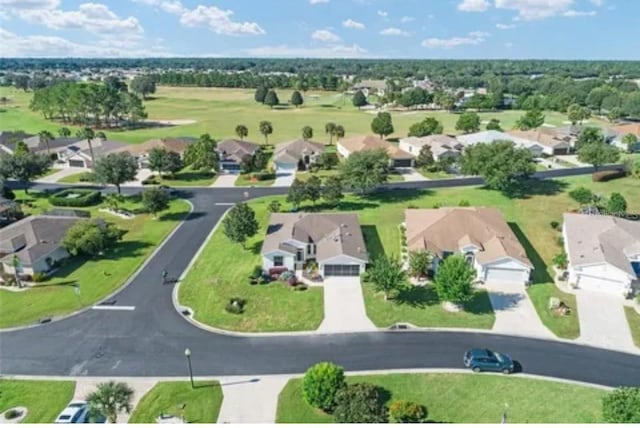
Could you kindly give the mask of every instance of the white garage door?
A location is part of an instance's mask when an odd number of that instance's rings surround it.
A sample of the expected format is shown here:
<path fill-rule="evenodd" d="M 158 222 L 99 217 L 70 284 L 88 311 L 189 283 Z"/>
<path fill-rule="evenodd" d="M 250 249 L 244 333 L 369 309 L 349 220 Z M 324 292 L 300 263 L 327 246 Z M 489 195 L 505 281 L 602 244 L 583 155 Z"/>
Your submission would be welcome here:
<path fill-rule="evenodd" d="M 617 294 L 622 294 L 625 288 L 623 283 L 621 282 L 603 278 L 585 275 L 579 275 L 577 282 L 577 287 L 581 289 L 605 292 Z"/>
<path fill-rule="evenodd" d="M 506 282 L 523 283 L 525 280 L 525 271 L 517 269 L 505 269 L 490 267 L 486 269 L 485 282 Z"/>

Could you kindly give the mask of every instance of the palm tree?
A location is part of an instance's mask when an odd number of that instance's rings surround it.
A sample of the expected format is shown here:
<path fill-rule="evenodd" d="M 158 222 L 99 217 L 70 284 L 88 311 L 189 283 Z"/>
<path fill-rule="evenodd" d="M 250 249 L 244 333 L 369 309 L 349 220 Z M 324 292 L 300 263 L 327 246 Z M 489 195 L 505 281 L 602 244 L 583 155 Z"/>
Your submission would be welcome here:
<path fill-rule="evenodd" d="M 108 139 L 107 138 L 106 134 L 102 131 L 97 131 L 99 132 L 95 133 L 95 137 L 104 140 Z"/>
<path fill-rule="evenodd" d="M 312 127 L 308 126 L 304 126 L 302 130 L 302 137 L 305 141 L 310 139 L 313 138 L 313 131 Z"/>
<path fill-rule="evenodd" d="M 88 128 L 90 127 L 86 127 L 81 129 L 77 132 L 77 137 L 82 139 L 86 139 L 90 150 L 90 154 L 92 163 L 92 168 L 96 167 L 95 166 L 95 159 L 92 145 L 92 141 L 96 136 L 93 130 L 94 129 Z"/>
<path fill-rule="evenodd" d="M 268 135 L 272 133 L 273 131 L 273 127 L 270 121 L 261 121 L 259 125 L 259 127 L 260 133 L 264 136 L 265 140 L 265 145 L 268 145 Z"/>
<path fill-rule="evenodd" d="M 43 130 L 38 133 L 40 140 L 44 142 L 47 150 L 47 155 L 51 154 L 50 153 L 50 149 L 49 145 L 50 141 L 54 139 L 54 135 L 50 132 L 46 130 Z"/>
<path fill-rule="evenodd" d="M 117 423 L 117 416 L 118 412 L 123 411 L 130 413 L 132 409 L 132 397 L 134 392 L 126 383 L 110 381 L 98 384 L 97 390 L 89 394 L 86 398 L 90 411 L 90 415 L 94 418 L 102 415 L 108 419 L 109 423 Z"/>
<path fill-rule="evenodd" d="M 325 124 L 325 133 L 329 135 L 330 140 L 329 141 L 329 145 L 332 145 L 332 140 L 335 132 L 336 124 L 332 122 L 329 122 Z"/>
<path fill-rule="evenodd" d="M 240 124 L 236 126 L 235 131 L 236 135 L 241 139 L 242 142 L 243 138 L 248 136 L 248 128 L 244 125 Z"/>
<path fill-rule="evenodd" d="M 345 128 L 341 125 L 336 125 L 335 129 L 334 130 L 334 134 L 336 137 L 336 141 L 338 141 L 345 136 Z"/>

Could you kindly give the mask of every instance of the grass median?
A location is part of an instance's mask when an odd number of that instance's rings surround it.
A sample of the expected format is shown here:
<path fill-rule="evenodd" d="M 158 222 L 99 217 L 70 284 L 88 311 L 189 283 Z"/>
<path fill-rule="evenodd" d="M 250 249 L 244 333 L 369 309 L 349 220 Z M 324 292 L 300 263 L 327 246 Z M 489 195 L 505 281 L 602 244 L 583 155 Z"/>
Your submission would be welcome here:
<path fill-rule="evenodd" d="M 13 407 L 27 407 L 27 417 L 21 422 L 26 423 L 52 423 L 73 397 L 76 382 L 70 381 L 9 380 L 0 379 L 0 414 Z"/>

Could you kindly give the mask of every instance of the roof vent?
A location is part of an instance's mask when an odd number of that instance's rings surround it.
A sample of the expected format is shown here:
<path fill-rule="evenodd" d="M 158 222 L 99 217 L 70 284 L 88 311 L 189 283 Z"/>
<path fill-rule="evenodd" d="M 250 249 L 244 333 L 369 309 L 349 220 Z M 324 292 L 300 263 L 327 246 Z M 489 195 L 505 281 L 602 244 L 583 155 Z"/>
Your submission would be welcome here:
<path fill-rule="evenodd" d="M 346 228 L 347 226 L 347 224 L 343 223 L 342 222 L 341 227 Z"/>

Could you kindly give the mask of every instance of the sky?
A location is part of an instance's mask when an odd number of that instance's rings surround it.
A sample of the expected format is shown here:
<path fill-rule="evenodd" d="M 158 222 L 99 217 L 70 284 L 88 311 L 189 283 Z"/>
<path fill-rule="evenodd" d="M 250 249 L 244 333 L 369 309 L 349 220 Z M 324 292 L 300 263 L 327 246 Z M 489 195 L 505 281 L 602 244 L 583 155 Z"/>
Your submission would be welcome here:
<path fill-rule="evenodd" d="M 496 58 L 521 59 L 615 59 L 640 60 L 640 1 L 636 0 L 219 0 L 0 0 L 0 57 L 269 57 L 467 59 Z"/>

